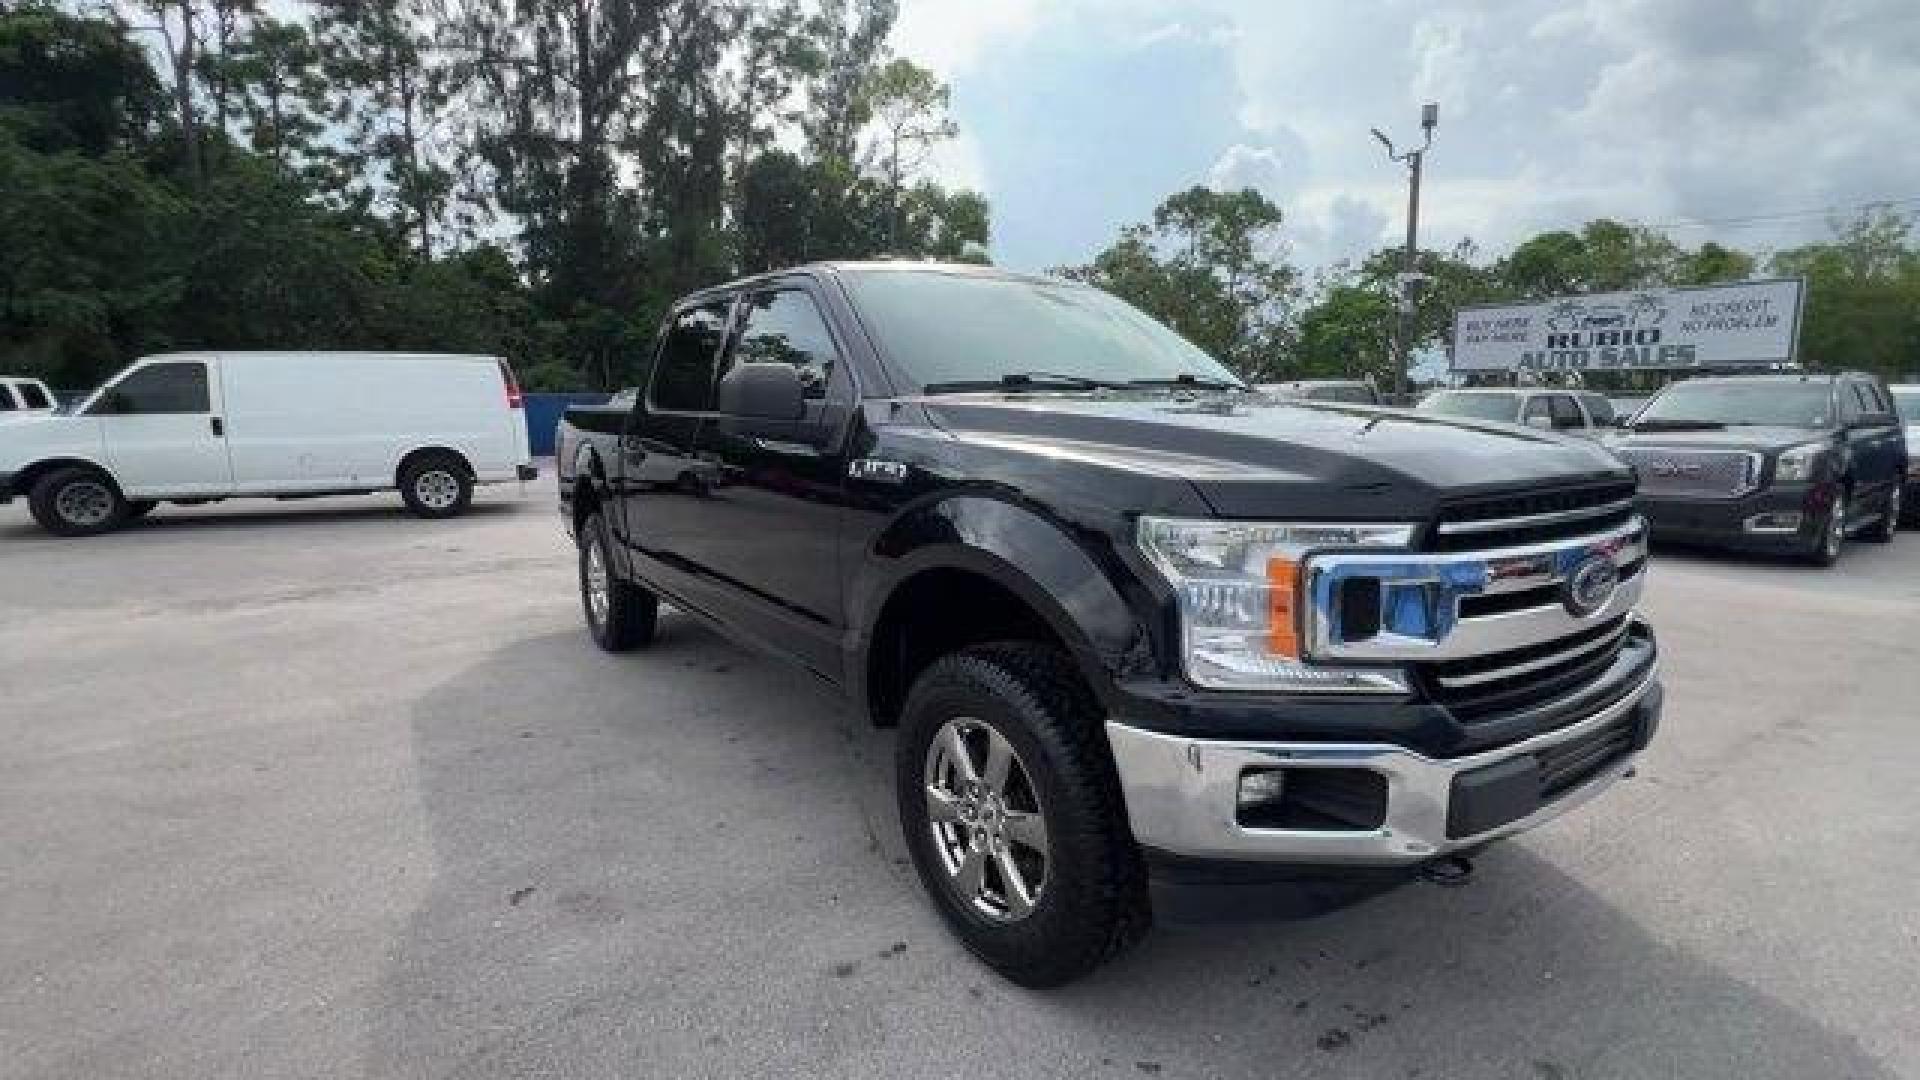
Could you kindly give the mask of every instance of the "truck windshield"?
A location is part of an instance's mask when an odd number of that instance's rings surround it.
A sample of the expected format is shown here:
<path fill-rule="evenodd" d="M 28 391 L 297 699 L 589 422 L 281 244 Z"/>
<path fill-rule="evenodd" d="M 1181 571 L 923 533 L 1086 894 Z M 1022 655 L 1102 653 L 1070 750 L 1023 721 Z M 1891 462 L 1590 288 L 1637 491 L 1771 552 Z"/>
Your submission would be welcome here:
<path fill-rule="evenodd" d="M 1831 424 L 1831 387 L 1825 382 L 1754 382 L 1742 383 L 1676 383 L 1652 400 L 1634 419 L 1634 427 L 1688 425 L 1756 425 L 1819 428 Z"/>
<path fill-rule="evenodd" d="M 1903 424 L 1910 426 L 1920 426 L 1920 389 L 1894 389 L 1892 393 L 1896 410 Z"/>
<path fill-rule="evenodd" d="M 982 387 L 1017 383 L 1030 372 L 1046 372 L 1048 378 L 1031 377 L 1032 385 L 1090 380 L 1102 383 L 1154 382 L 1177 386 L 1184 375 L 1194 384 L 1244 385 L 1230 371 L 1181 336 L 1109 294 L 1080 284 L 898 267 L 853 268 L 844 276 L 861 320 L 892 362 L 920 386 Z"/>
<path fill-rule="evenodd" d="M 1517 417 L 1517 399 L 1511 395 L 1499 394 L 1442 391 L 1428 398 L 1419 405 L 1420 410 L 1493 421 L 1514 422 Z"/>

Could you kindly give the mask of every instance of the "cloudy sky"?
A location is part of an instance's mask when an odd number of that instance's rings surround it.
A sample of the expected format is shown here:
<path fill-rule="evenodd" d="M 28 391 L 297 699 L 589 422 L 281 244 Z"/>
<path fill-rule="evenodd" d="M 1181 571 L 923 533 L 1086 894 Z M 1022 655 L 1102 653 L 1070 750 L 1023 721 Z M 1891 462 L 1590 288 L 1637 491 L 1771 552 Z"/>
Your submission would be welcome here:
<path fill-rule="evenodd" d="M 1428 164 L 1422 212 L 1422 243 L 1441 247 L 1467 236 L 1496 251 L 1533 232 L 1607 214 L 1662 227 L 1689 246 L 1710 239 L 1764 251 L 1825 234 L 1827 209 L 1889 199 L 1920 210 L 1920 0 L 904 0 L 895 48 L 949 79 L 963 136 L 937 162 L 943 178 L 983 189 L 993 202 L 996 262 L 1023 270 L 1085 260 L 1169 193 L 1195 183 L 1258 187 L 1283 208 L 1295 260 L 1311 269 L 1392 241 L 1404 230 L 1404 172 L 1387 164 L 1367 129 L 1377 125 L 1399 139 L 1417 136 L 1419 102 L 1441 103 L 1441 125 Z"/>

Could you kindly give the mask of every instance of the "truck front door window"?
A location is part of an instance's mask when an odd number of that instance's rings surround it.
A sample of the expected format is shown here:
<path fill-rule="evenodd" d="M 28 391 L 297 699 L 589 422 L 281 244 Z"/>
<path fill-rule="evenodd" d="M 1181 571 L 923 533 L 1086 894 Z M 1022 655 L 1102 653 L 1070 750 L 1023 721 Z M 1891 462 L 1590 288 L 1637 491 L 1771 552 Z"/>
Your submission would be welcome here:
<path fill-rule="evenodd" d="M 798 368 L 807 398 L 824 398 L 837 353 L 832 336 L 812 299 L 800 290 L 784 289 L 753 294 L 743 307 L 744 321 L 733 357 L 735 363 L 786 363 Z"/>
<path fill-rule="evenodd" d="M 668 412 L 699 413 L 713 412 L 716 404 L 717 380 L 716 371 L 732 301 L 719 301 L 687 309 L 675 317 L 656 358 L 651 385 L 651 401 L 655 409 Z"/>

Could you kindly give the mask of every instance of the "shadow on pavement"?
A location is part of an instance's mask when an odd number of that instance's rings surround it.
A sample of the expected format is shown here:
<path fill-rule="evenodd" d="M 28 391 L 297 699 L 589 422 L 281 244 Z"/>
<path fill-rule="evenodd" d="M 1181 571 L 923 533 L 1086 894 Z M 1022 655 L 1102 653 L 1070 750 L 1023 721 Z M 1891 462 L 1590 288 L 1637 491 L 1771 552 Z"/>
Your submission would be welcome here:
<path fill-rule="evenodd" d="M 1643 926 L 1597 891 L 1515 841 L 1486 852 L 1473 883 L 1451 890 L 1418 884 L 1317 919 L 1162 932 L 1084 983 L 1042 995 L 1008 986 L 959 950 L 937 923 L 901 855 L 887 789 L 890 736 L 866 730 L 796 673 L 740 651 L 670 612 L 655 648 L 623 658 L 598 653 L 579 631 L 531 637 L 453 673 L 413 713 L 413 769 L 434 859 L 423 894 L 368 1015 L 367 1074 L 461 1076 L 1283 1076 L 1571 1078 L 1597 1076 L 1873 1077 L 1887 1075 L 1855 1042 Z"/>

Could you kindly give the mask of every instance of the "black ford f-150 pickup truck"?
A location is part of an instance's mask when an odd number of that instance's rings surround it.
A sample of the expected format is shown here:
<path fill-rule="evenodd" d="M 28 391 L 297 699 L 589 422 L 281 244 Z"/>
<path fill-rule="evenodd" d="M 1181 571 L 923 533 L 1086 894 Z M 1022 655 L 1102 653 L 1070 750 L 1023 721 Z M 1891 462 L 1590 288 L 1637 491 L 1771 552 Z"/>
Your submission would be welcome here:
<path fill-rule="evenodd" d="M 905 842 L 938 910 L 969 948 L 1014 981 L 1043 986 L 1076 977 L 1135 938 L 1152 917 L 1321 877 L 1401 878 L 1564 812 L 1624 775 L 1657 726 L 1662 700 L 1653 634 L 1635 613 L 1647 558 L 1631 472 L 1594 443 L 1468 419 L 1263 397 L 1179 336 L 1107 294 L 1078 284 L 977 268 L 885 263 L 815 265 L 718 287 L 681 300 L 660 331 L 648 381 L 618 430 L 603 415 L 561 425 L 561 509 L 577 541 L 584 614 L 595 642 L 616 652 L 648 642 L 662 601 L 812 673 L 879 725 L 898 725 L 896 781 Z"/>
<path fill-rule="evenodd" d="M 1664 538 L 1799 556 L 1820 565 L 1833 565 L 1850 535 L 1881 543 L 1893 541 L 1902 515 L 1903 486 L 1909 470 L 1907 446 L 1889 393 L 1876 377 L 1862 373 L 1698 378 L 1669 385 L 1634 416 L 1630 426 L 1607 441 L 1640 475 L 1640 504 L 1655 540 Z"/>

